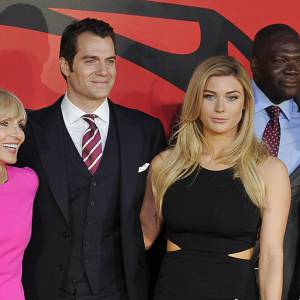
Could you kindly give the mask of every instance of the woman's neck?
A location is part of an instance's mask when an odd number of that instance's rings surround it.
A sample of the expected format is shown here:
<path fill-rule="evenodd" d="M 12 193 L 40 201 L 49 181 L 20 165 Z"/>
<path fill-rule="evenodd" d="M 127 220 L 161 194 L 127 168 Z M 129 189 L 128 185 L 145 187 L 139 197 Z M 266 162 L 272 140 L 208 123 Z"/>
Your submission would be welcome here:
<path fill-rule="evenodd" d="M 226 149 L 231 146 L 233 142 L 235 138 L 236 137 L 228 137 L 220 135 L 218 136 L 217 136 L 206 138 L 206 140 L 209 146 L 209 148 L 213 154 L 213 157 L 219 157 L 220 154 Z"/>
<path fill-rule="evenodd" d="M 208 148 L 204 149 L 204 153 L 202 154 L 201 161 L 201 165 L 204 167 L 214 169 L 221 169 L 226 168 L 231 166 L 223 164 L 225 163 L 220 162 L 220 158 L 222 158 L 222 153 L 233 143 L 234 139 L 234 137 L 228 137 L 220 135 L 218 136 L 217 136 L 206 138 L 206 140 L 208 144 Z"/>
<path fill-rule="evenodd" d="M 0 184 L 3 184 L 7 182 L 8 178 L 7 174 L 7 170 L 6 166 L 2 165 L 4 166 L 0 166 Z"/>

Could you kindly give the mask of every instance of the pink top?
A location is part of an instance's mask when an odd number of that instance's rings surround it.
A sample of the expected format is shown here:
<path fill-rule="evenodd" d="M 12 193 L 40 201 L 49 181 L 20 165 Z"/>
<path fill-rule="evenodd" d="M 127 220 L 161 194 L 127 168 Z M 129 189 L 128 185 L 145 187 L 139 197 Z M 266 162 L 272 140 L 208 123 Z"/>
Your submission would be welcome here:
<path fill-rule="evenodd" d="M 4 184 L 0 185 L 0 300 L 25 300 L 21 281 L 22 271 L 22 262 L 24 251 L 29 241 L 31 233 L 32 217 L 32 210 L 33 202 L 38 186 L 38 178 L 35 172 L 29 168 L 18 168 L 7 165 L 8 177 L 8 181 Z"/>

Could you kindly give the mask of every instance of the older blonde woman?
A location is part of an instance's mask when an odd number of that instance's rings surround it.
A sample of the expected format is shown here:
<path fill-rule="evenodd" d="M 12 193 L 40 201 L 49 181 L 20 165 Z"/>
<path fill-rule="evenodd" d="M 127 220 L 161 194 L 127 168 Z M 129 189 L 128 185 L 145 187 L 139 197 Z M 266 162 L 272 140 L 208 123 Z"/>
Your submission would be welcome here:
<path fill-rule="evenodd" d="M 24 134 L 23 130 L 26 120 L 26 114 L 23 105 L 16 96 L 4 90 L 0 90 L 0 200 L 1 204 L 0 213 L 0 299 L 25 300 L 21 282 L 23 253 L 30 239 L 31 229 L 32 210 L 33 202 L 38 185 L 38 180 L 34 171 L 28 168 L 18 168 L 10 165 L 16 163 L 18 150 L 24 139 Z"/>
<path fill-rule="evenodd" d="M 283 251 L 282 246 L 290 203 L 290 190 L 288 174 L 285 166 L 278 160 L 268 155 L 267 149 L 255 139 L 253 132 L 253 119 L 254 104 L 250 81 L 244 68 L 232 57 L 219 56 L 210 58 L 197 67 L 190 81 L 183 105 L 179 128 L 172 140 L 170 148 L 159 155 L 153 160 L 149 174 L 147 188 L 141 213 L 141 220 L 146 248 L 150 247 L 158 234 L 162 223 L 166 225 L 167 246 L 155 292 L 155 300 L 246 299 L 257 300 L 260 294 L 262 300 L 280 300 L 282 288 Z M 259 278 L 260 293 L 256 284 L 251 258 L 254 244 L 260 231 L 260 242 Z"/>

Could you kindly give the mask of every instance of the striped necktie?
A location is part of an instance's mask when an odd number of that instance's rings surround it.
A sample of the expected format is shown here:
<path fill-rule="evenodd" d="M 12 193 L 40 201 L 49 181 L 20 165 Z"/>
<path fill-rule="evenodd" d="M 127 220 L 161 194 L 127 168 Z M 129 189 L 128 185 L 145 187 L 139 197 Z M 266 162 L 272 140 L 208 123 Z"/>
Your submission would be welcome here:
<path fill-rule="evenodd" d="M 92 175 L 95 173 L 100 163 L 102 155 L 102 145 L 100 132 L 95 123 L 95 119 L 96 115 L 92 114 L 86 114 L 81 117 L 88 123 L 89 126 L 85 132 L 84 133 L 82 140 L 82 157 L 84 162 Z"/>

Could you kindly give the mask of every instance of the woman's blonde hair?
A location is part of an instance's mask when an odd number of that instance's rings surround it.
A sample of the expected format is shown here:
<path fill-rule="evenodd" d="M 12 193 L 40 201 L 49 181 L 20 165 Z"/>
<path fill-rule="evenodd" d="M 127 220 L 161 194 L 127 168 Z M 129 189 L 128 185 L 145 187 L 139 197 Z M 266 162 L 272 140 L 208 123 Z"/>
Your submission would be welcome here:
<path fill-rule="evenodd" d="M 210 149 L 208 144 L 203 134 L 202 126 L 200 118 L 204 89 L 209 78 L 213 76 L 233 76 L 240 82 L 243 87 L 245 99 L 242 117 L 239 123 L 237 135 L 233 143 L 219 155 L 216 159 L 224 165 L 233 166 L 235 178 L 240 178 L 246 191 L 253 203 L 261 209 L 265 208 L 265 187 L 263 181 L 257 173 L 257 166 L 268 157 L 268 152 L 266 147 L 256 140 L 253 130 L 254 99 L 251 82 L 246 71 L 240 63 L 232 57 L 228 56 L 216 56 L 207 59 L 196 68 L 189 83 L 183 104 L 178 129 L 171 138 L 168 154 L 164 158 L 159 167 L 152 170 L 152 188 L 160 213 L 164 195 L 169 187 L 178 180 L 186 177 L 196 170 L 201 168 L 200 163 L 204 150 Z"/>
<path fill-rule="evenodd" d="M 27 115 L 24 107 L 22 103 L 18 97 L 12 93 L 6 90 L 2 89 L 0 89 L 0 117 L 5 116 L 5 117 L 9 116 L 9 117 L 22 119 L 24 123 L 25 124 L 27 117 Z"/>

